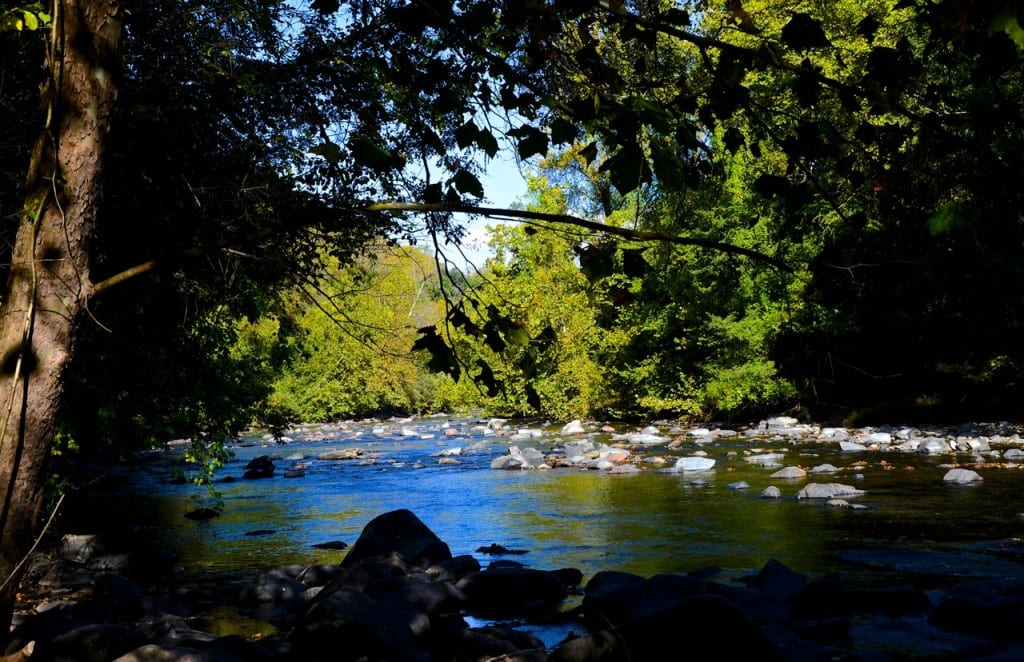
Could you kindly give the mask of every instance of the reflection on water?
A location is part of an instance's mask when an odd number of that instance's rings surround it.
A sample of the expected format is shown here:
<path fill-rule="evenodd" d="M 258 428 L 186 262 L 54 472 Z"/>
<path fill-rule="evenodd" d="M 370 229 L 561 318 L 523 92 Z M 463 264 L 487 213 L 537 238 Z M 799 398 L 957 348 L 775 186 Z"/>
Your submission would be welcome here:
<path fill-rule="evenodd" d="M 669 474 L 652 469 L 630 476 L 563 468 L 549 471 L 499 471 L 488 468 L 492 459 L 507 452 L 509 441 L 491 437 L 483 450 L 461 456 L 457 465 L 440 465 L 434 454 L 443 448 L 476 444 L 485 438 L 466 421 L 458 422 L 463 436 L 443 439 L 435 421 L 418 423 L 417 431 L 433 438 L 401 436 L 399 431 L 362 431 L 361 436 L 236 449 L 236 458 L 217 475 L 241 477 L 246 462 L 259 455 L 304 456 L 311 464 L 303 478 L 281 477 L 289 462 L 278 458 L 275 478 L 218 484 L 224 504 L 223 517 L 200 524 L 181 516 L 196 506 L 197 488 L 145 478 L 143 493 L 153 500 L 167 544 L 177 551 L 188 571 L 235 570 L 291 563 L 337 563 L 345 552 L 314 549 L 315 544 L 338 540 L 353 543 L 369 519 L 398 507 L 411 509 L 457 554 L 473 553 L 479 547 L 494 543 L 530 552 L 515 559 L 539 568 L 578 567 L 587 577 L 604 568 L 649 575 L 716 566 L 731 574 L 756 570 L 773 558 L 812 576 L 843 569 L 834 552 L 842 548 L 885 546 L 931 548 L 1015 537 L 1021 530 L 1014 514 L 1024 511 L 1024 473 L 1008 468 L 981 469 L 984 483 L 968 486 L 945 485 L 941 480 L 951 459 L 889 453 L 840 454 L 834 445 L 783 446 L 741 440 L 719 441 L 704 448 L 717 461 L 713 471 L 699 475 L 707 483 L 694 486 L 694 474 Z M 783 464 L 810 467 L 827 462 L 843 469 L 839 474 L 796 480 L 770 479 L 777 468 L 742 461 L 754 445 L 785 453 Z M 849 500 L 867 506 L 864 510 L 829 508 L 819 500 L 795 500 L 796 490 L 810 481 L 854 483 L 867 494 Z M 322 452 L 354 445 L 379 453 L 375 464 L 315 459 Z M 761 499 L 760 492 L 772 483 L 782 490 L 782 500 Z M 558 444 L 556 436 L 525 443 L 546 451 Z M 731 482 L 749 482 L 748 490 L 730 489 Z M 662 447 L 646 450 L 653 455 L 669 453 Z M 688 454 L 697 449 L 692 445 L 673 453 Z M 274 532 L 262 535 L 245 535 L 257 530 Z"/>

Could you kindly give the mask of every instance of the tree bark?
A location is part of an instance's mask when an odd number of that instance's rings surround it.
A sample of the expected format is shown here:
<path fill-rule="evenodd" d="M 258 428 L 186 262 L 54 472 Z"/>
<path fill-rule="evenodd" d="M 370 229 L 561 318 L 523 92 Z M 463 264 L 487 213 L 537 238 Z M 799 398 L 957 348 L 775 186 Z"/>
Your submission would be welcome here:
<path fill-rule="evenodd" d="M 116 77 L 120 66 L 121 0 L 54 0 L 48 80 L 42 91 L 46 122 L 32 155 L 27 181 L 27 201 L 20 220 L 10 274 L 0 309 L 0 584 L 0 640 L 7 638 L 22 562 L 39 531 L 46 490 L 50 450 L 62 396 L 65 370 L 72 358 L 75 330 L 90 297 L 89 252 L 102 194 L 104 144 L 110 128 L 116 97 Z"/>

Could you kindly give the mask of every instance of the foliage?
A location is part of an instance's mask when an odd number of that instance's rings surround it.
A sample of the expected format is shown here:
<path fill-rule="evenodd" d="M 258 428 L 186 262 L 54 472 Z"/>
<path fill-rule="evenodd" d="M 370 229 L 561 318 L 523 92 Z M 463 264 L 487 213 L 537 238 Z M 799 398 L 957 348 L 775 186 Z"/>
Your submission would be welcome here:
<path fill-rule="evenodd" d="M 19 6 L 14 6 L 0 9 L 0 31 L 21 31 L 26 30 L 31 31 L 48 27 L 51 22 L 51 17 L 46 6 L 39 2 L 34 2 Z"/>
<path fill-rule="evenodd" d="M 241 324 L 241 340 L 234 353 L 252 362 L 280 350 L 279 329 L 285 323 L 297 329 L 288 341 L 290 358 L 275 380 L 267 404 L 274 411 L 293 420 L 323 421 L 393 412 L 412 413 L 430 408 L 439 378 L 426 371 L 423 358 L 410 353 L 417 330 L 437 316 L 431 276 L 433 266 L 428 255 L 417 249 L 383 249 L 374 260 L 343 266 L 335 262 L 321 282 L 308 284 L 303 290 L 295 292 L 286 317 L 267 317 Z"/>

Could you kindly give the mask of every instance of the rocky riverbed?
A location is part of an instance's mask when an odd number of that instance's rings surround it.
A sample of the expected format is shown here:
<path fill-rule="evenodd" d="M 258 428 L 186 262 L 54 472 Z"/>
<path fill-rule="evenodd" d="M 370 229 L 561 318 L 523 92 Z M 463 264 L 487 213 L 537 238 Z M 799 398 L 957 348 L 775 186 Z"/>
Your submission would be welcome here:
<path fill-rule="evenodd" d="M 851 548 L 841 551 L 849 562 L 882 568 L 881 580 L 869 586 L 851 582 L 841 573 L 807 576 L 773 560 L 739 578 L 713 567 L 649 576 L 609 570 L 585 574 L 575 568 L 537 566 L 515 550 L 480 539 L 476 555 L 452 549 L 408 510 L 393 510 L 371 518 L 340 563 L 254 567 L 245 572 L 185 574 L 175 554 L 150 540 L 145 513 L 110 513 L 104 500 L 78 499 L 67 509 L 63 534 L 50 550 L 36 554 L 25 581 L 10 653 L 34 641 L 33 659 L 132 660 L 366 659 L 371 660 L 545 660 L 678 659 L 683 655 L 720 659 L 1024 659 L 1024 545 L 1012 537 L 958 550 Z M 549 432 L 492 421 L 480 423 L 505 445 L 487 460 L 494 469 L 677 473 L 687 482 L 706 480 L 709 461 L 763 464 L 781 491 L 758 490 L 758 498 L 813 499 L 851 510 L 860 504 L 858 471 L 884 470 L 885 457 L 939 455 L 948 481 L 976 481 L 993 472 L 1016 471 L 1021 445 L 1020 431 L 1010 424 L 979 424 L 954 428 L 822 428 L 779 417 L 742 429 L 688 428 L 666 424 L 624 432 L 598 424 L 571 423 Z M 839 446 L 848 462 L 831 468 L 786 457 L 786 446 L 808 442 Z M 478 450 L 448 444 L 443 431 L 433 461 L 464 459 Z M 725 460 L 715 447 L 735 438 L 749 438 L 751 447 Z M 115 470 L 91 491 L 116 493 L 124 484 Z M 271 463 L 292 455 L 285 445 L 267 453 Z M 366 461 L 366 453 L 351 453 L 326 462 Z M 923 570 L 931 579 L 925 584 L 915 580 Z M 309 427 L 294 434 L 322 434 Z"/>
<path fill-rule="evenodd" d="M 686 573 L 643 577 L 620 572 L 600 572 L 581 585 L 582 574 L 573 568 L 532 568 L 511 559 L 503 548 L 484 568 L 472 555 L 456 555 L 409 510 L 388 512 L 370 521 L 343 561 L 335 566 L 282 566 L 196 580 L 175 577 L 171 561 L 101 536 L 65 536 L 59 555 L 36 561 L 8 652 L 34 647 L 32 659 L 129 662 L 183 660 L 672 660 L 684 658 L 773 660 L 1014 659 L 1024 658 L 1024 567 L 1003 563 L 989 577 L 953 582 L 942 590 L 928 592 L 898 583 L 872 589 L 848 587 L 841 576 L 807 577 L 774 562 L 738 581 L 719 581 L 713 568 Z M 550 644 L 530 632 L 535 624 L 561 624 L 567 636 Z"/>

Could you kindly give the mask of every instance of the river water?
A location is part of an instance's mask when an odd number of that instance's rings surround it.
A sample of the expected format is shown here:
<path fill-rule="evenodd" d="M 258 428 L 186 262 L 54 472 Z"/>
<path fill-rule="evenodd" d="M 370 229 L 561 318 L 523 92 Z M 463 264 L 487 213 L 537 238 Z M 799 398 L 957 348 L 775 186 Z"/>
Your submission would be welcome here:
<path fill-rule="evenodd" d="M 514 445 L 550 450 L 560 443 L 559 427 L 531 426 L 540 436 L 525 441 L 487 434 L 478 420 L 436 417 L 404 422 L 364 422 L 306 431 L 284 445 L 249 436 L 233 449 L 234 457 L 217 475 L 219 493 L 215 499 L 198 487 L 166 480 L 182 467 L 173 451 L 155 455 L 138 481 L 138 497 L 148 502 L 164 545 L 177 552 L 186 571 L 197 574 L 291 564 L 338 563 L 346 552 L 317 549 L 313 545 L 334 541 L 353 543 L 366 523 L 381 513 L 408 508 L 449 545 L 453 554 L 474 554 L 485 566 L 491 557 L 475 550 L 493 543 L 527 552 L 510 558 L 540 569 L 575 567 L 588 577 L 601 570 L 621 570 L 647 576 L 716 567 L 726 576 L 750 574 L 773 559 L 812 577 L 834 572 L 868 581 L 908 570 L 851 563 L 844 550 L 1016 551 L 1024 525 L 1015 515 L 1024 511 L 1024 472 L 1010 466 L 976 466 L 984 481 L 969 485 L 946 485 L 942 479 L 950 464 L 970 462 L 970 454 L 930 456 L 879 451 L 841 453 L 836 442 L 789 443 L 736 437 L 699 445 L 690 440 L 670 452 L 664 444 L 637 449 L 644 455 L 674 458 L 701 450 L 717 462 L 711 472 L 668 473 L 645 463 L 646 470 L 626 476 L 573 468 L 518 471 L 491 470 L 490 462 Z M 847 499 L 865 508 L 831 508 L 822 500 L 796 499 L 796 492 L 809 482 L 853 484 L 865 494 Z M 760 452 L 783 452 L 782 466 L 834 464 L 840 473 L 794 480 L 770 479 L 779 466 L 763 466 L 745 459 Z M 245 464 L 261 454 L 273 457 L 278 469 L 273 478 L 243 480 Z M 206 522 L 188 520 L 183 513 L 221 500 L 223 515 Z M 359 460 L 333 461 L 317 459 L 322 452 L 356 447 L 365 451 Z M 453 447 L 470 448 L 452 464 L 441 464 L 437 453 Z M 303 477 L 285 478 L 282 471 L 298 459 L 309 465 Z M 781 499 L 761 499 L 761 491 L 771 484 L 782 490 Z M 744 480 L 750 489 L 731 487 Z M 918 564 L 913 572 L 931 572 Z"/>

